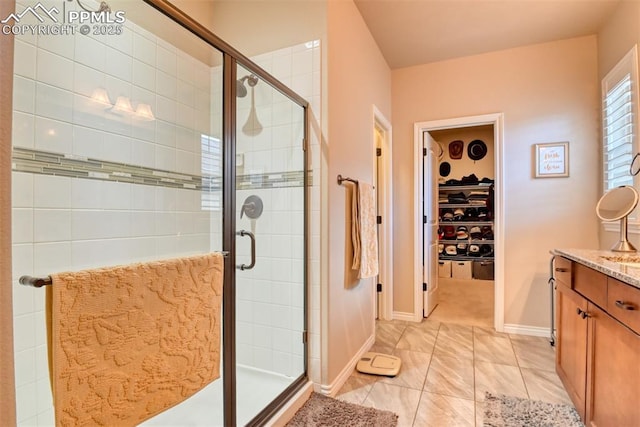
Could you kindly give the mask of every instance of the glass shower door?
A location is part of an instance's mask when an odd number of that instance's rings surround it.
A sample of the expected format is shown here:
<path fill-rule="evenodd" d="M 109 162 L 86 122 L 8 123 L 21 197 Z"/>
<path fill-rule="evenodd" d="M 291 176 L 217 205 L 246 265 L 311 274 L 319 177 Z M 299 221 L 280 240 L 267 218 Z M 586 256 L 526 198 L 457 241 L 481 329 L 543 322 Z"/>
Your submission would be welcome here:
<path fill-rule="evenodd" d="M 262 79 L 238 65 L 236 91 L 236 265 L 236 377 L 237 425 L 246 425 L 273 402 L 290 386 L 305 373 L 305 274 L 304 259 L 305 255 L 304 138 L 304 109 Z"/>

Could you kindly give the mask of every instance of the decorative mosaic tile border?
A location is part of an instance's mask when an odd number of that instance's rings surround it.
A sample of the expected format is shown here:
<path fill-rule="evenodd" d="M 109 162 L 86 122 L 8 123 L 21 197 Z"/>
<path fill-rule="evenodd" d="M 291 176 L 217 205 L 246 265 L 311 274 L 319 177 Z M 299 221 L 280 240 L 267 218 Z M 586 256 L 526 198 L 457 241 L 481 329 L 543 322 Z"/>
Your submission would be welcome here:
<path fill-rule="evenodd" d="M 134 165 L 100 160 L 72 155 L 35 150 L 18 147 L 13 147 L 12 162 L 12 170 L 18 172 L 110 181 L 201 191 L 220 191 L 222 187 L 222 178 L 218 176 L 205 176 L 180 173 Z M 304 186 L 304 171 L 293 171 L 288 172 L 245 175 L 237 176 L 236 183 L 237 189 L 257 189 L 291 187 Z"/>

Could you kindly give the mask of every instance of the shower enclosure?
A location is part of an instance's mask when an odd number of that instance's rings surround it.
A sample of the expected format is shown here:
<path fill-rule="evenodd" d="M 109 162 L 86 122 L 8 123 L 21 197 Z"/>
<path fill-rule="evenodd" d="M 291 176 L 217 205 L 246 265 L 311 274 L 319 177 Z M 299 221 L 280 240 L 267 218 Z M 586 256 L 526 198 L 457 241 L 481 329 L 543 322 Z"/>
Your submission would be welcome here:
<path fill-rule="evenodd" d="M 124 5 L 127 19 L 120 34 L 18 35 L 15 42 L 13 142 L 13 243 L 14 315 L 18 425 L 49 425 L 53 423 L 48 377 L 43 291 L 17 285 L 20 275 L 45 276 L 56 272 L 131 263 L 222 250 L 227 251 L 223 297 L 221 378 L 184 402 L 144 423 L 150 425 L 241 425 L 262 423 L 306 382 L 307 196 L 307 102 L 230 46 L 164 0 L 140 2 L 113 2 L 113 11 Z M 87 2 L 65 2 L 67 11 L 99 4 Z M 30 7 L 27 1 L 17 0 L 16 12 Z"/>

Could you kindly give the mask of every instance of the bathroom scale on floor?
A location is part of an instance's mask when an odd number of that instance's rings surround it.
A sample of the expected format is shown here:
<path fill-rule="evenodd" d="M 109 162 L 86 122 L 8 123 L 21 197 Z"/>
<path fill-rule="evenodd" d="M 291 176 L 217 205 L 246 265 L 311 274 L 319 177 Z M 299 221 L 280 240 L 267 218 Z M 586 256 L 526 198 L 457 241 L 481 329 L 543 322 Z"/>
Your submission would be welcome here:
<path fill-rule="evenodd" d="M 361 357 L 356 366 L 356 369 L 360 372 L 370 374 L 393 377 L 399 373 L 401 365 L 401 359 L 395 356 L 372 352 L 367 352 Z"/>

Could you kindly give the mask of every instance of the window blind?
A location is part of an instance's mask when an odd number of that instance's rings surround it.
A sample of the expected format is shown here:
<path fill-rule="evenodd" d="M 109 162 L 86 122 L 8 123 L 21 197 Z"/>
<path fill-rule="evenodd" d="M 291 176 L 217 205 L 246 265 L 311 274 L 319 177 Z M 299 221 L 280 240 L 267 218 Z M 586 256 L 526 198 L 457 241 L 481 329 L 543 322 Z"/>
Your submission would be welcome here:
<path fill-rule="evenodd" d="M 633 178 L 629 173 L 629 166 L 632 160 L 633 152 L 633 132 L 634 128 L 633 105 L 633 88 L 631 74 L 627 73 L 619 82 L 606 92 L 603 103 L 604 169 L 604 183 L 605 191 L 622 185 L 633 185 Z"/>
<path fill-rule="evenodd" d="M 222 152 L 221 141 L 217 138 L 206 135 L 201 135 L 201 159 L 202 181 L 201 206 L 203 210 L 221 211 L 222 207 Z"/>

